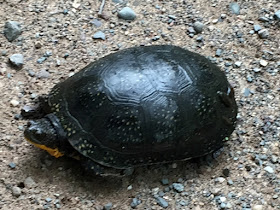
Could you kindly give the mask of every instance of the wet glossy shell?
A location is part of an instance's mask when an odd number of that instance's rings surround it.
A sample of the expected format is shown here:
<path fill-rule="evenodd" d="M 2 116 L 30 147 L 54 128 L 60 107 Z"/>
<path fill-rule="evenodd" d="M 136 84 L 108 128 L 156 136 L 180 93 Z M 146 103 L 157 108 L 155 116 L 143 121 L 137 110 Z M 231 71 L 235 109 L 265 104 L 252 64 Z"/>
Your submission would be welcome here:
<path fill-rule="evenodd" d="M 92 63 L 70 78 L 54 87 L 49 96 L 49 105 L 60 121 L 72 146 L 81 153 L 100 164 L 116 168 L 127 168 L 132 166 L 157 163 L 191 158 L 204 155 L 221 147 L 223 139 L 231 134 L 234 129 L 237 109 L 232 90 L 223 72 L 204 57 L 176 46 L 149 46 L 131 48 L 112 54 Z"/>

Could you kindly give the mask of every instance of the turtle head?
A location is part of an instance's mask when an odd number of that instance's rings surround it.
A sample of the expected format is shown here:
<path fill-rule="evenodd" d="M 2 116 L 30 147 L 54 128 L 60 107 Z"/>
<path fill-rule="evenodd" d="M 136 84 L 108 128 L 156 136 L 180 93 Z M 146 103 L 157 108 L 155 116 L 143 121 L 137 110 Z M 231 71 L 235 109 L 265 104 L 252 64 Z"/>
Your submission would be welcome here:
<path fill-rule="evenodd" d="M 59 139 L 60 137 L 57 131 L 56 126 L 57 125 L 52 119 L 47 117 L 43 117 L 43 118 L 35 120 L 30 120 L 28 123 L 27 127 L 24 132 L 24 137 L 25 135 L 26 140 L 33 144 L 37 147 L 41 149 L 45 150 L 50 154 L 55 157 L 59 157 L 64 155 L 59 150 L 60 144 Z"/>

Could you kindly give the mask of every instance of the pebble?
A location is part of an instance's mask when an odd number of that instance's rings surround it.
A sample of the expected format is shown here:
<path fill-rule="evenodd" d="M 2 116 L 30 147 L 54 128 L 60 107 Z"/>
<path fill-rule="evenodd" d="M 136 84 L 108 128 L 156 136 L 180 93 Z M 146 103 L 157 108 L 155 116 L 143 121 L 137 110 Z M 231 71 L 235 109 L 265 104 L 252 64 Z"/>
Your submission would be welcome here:
<path fill-rule="evenodd" d="M 276 11 L 273 17 L 275 17 L 273 18 L 279 21 L 280 21 L 280 10 L 279 10 L 277 11 Z"/>
<path fill-rule="evenodd" d="M 225 202 L 227 200 L 226 197 L 220 197 L 220 201 L 223 202 Z"/>
<path fill-rule="evenodd" d="M 48 51 L 46 51 L 43 56 L 45 57 L 49 57 L 52 56 L 52 52 Z"/>
<path fill-rule="evenodd" d="M 200 37 L 197 37 L 196 41 L 198 42 L 202 42 L 203 41 L 203 37 L 202 36 L 198 36 Z"/>
<path fill-rule="evenodd" d="M 160 36 L 156 35 L 158 36 L 154 36 L 152 39 L 152 41 L 156 41 L 160 39 Z"/>
<path fill-rule="evenodd" d="M 261 72 L 261 69 L 259 68 L 255 68 L 252 70 L 256 73 Z"/>
<path fill-rule="evenodd" d="M 104 210 L 110 210 L 112 208 L 113 204 L 112 203 L 108 203 L 104 205 Z"/>
<path fill-rule="evenodd" d="M 93 35 L 94 40 L 95 39 L 100 39 L 105 40 L 106 38 L 105 34 L 101 31 L 99 31 L 97 32 Z"/>
<path fill-rule="evenodd" d="M 228 185 L 233 185 L 233 182 L 230 178 L 227 182 Z"/>
<path fill-rule="evenodd" d="M 188 204 L 188 202 L 184 200 L 182 200 L 178 203 L 182 206 L 187 206 Z"/>
<path fill-rule="evenodd" d="M 115 3 L 119 3 L 119 4 L 123 3 L 123 0 L 111 0 Z"/>
<path fill-rule="evenodd" d="M 225 177 L 229 177 L 230 171 L 229 169 L 225 168 L 225 170 L 224 168 L 222 172 Z"/>
<path fill-rule="evenodd" d="M 230 3 L 229 7 L 231 12 L 234 14 L 239 15 L 240 13 L 240 8 L 239 4 L 235 3 L 237 2 L 233 2 L 231 3 Z"/>
<path fill-rule="evenodd" d="M 44 57 L 40 57 L 37 61 L 37 63 L 41 64 L 48 58 Z"/>
<path fill-rule="evenodd" d="M 129 205 L 133 208 L 136 208 L 141 202 L 142 201 L 136 198 L 133 198 L 131 204 Z"/>
<path fill-rule="evenodd" d="M 221 50 L 223 49 L 217 49 L 216 52 L 216 56 L 220 57 L 223 51 Z"/>
<path fill-rule="evenodd" d="M 272 155 L 271 158 L 271 162 L 275 164 L 276 162 L 277 164 L 278 158 L 278 157 L 274 155 Z"/>
<path fill-rule="evenodd" d="M 195 27 L 189 27 L 188 30 L 189 34 L 195 34 L 196 32 L 194 28 Z"/>
<path fill-rule="evenodd" d="M 216 19 L 212 20 L 213 25 L 214 24 L 217 24 L 219 20 L 220 19 Z"/>
<path fill-rule="evenodd" d="M 246 78 L 249 83 L 253 82 L 253 78 L 249 75 L 248 74 Z"/>
<path fill-rule="evenodd" d="M 45 199 L 47 203 L 48 202 L 51 202 L 52 200 L 52 198 L 49 198 L 49 197 Z"/>
<path fill-rule="evenodd" d="M 267 165 L 264 169 L 265 171 L 271 174 L 274 173 L 274 169 L 272 167 L 268 166 Z"/>
<path fill-rule="evenodd" d="M 242 64 L 242 62 L 240 61 L 238 61 L 234 63 L 234 67 L 236 68 L 240 68 Z"/>
<path fill-rule="evenodd" d="M 215 182 L 219 183 L 223 183 L 225 180 L 225 178 L 221 177 L 217 177 L 215 180 Z"/>
<path fill-rule="evenodd" d="M 12 194 L 17 197 L 19 197 L 21 194 L 21 189 L 19 187 L 15 186 L 13 187 L 12 188 Z"/>
<path fill-rule="evenodd" d="M 178 192 L 179 192 L 179 193 L 184 191 L 184 185 L 179 183 L 173 183 L 173 185 L 172 185 L 174 189 Z"/>
<path fill-rule="evenodd" d="M 196 21 L 193 25 L 193 27 L 196 32 L 197 33 L 201 33 L 202 32 L 204 28 L 204 24 L 202 22 L 198 21 Z"/>
<path fill-rule="evenodd" d="M 172 15 L 168 15 L 169 18 L 173 20 L 176 20 L 176 16 Z"/>
<path fill-rule="evenodd" d="M 169 180 L 167 178 L 163 178 L 161 181 L 162 184 L 164 185 L 168 185 L 169 184 Z"/>
<path fill-rule="evenodd" d="M 260 17 L 258 20 L 262 22 L 269 22 L 269 19 L 268 18 L 263 16 L 264 17 Z"/>
<path fill-rule="evenodd" d="M 168 203 L 164 198 L 158 197 L 157 200 L 158 205 L 164 208 L 167 208 L 168 207 Z"/>
<path fill-rule="evenodd" d="M 50 74 L 49 72 L 44 69 L 42 70 L 40 70 L 37 75 L 37 77 L 41 79 L 42 78 L 49 78 Z"/>
<path fill-rule="evenodd" d="M 125 20 L 134 20 L 136 17 L 136 13 L 129 7 L 125 7 L 120 11 L 118 13 L 118 17 Z"/>
<path fill-rule="evenodd" d="M 13 162 L 9 163 L 8 166 L 12 169 L 16 168 L 16 164 Z"/>
<path fill-rule="evenodd" d="M 253 207 L 252 205 L 252 210 L 262 210 L 263 209 L 263 205 L 254 205 Z"/>
<path fill-rule="evenodd" d="M 10 104 L 14 107 L 15 107 L 19 105 L 19 101 L 18 101 L 14 99 L 13 98 L 10 102 Z"/>
<path fill-rule="evenodd" d="M 36 182 L 30 177 L 27 177 L 24 181 L 24 186 L 27 188 L 31 188 L 36 186 Z"/>
<path fill-rule="evenodd" d="M 172 163 L 171 167 L 174 169 L 178 168 L 177 167 L 177 163 Z"/>
<path fill-rule="evenodd" d="M 11 63 L 13 65 L 19 68 L 23 66 L 23 64 L 24 58 L 22 54 L 12 54 L 14 55 L 10 56 L 9 60 Z"/>
<path fill-rule="evenodd" d="M 262 29 L 258 31 L 258 34 L 261 39 L 265 39 L 268 38 L 269 34 L 269 31 L 266 29 Z"/>
<path fill-rule="evenodd" d="M 98 28 L 99 27 L 102 25 L 101 21 L 97 20 L 98 19 L 93 19 L 91 22 L 94 26 Z"/>
<path fill-rule="evenodd" d="M 260 60 L 260 65 L 264 67 L 266 67 L 268 64 L 268 62 L 264 60 Z"/>
<path fill-rule="evenodd" d="M 63 57 L 65 58 L 65 59 L 69 57 L 70 54 L 69 53 L 65 53 Z"/>
<path fill-rule="evenodd" d="M 254 25 L 253 28 L 254 26 L 254 31 L 257 32 L 261 30 L 262 29 L 260 25 Z"/>
<path fill-rule="evenodd" d="M 15 21 L 8 21 L 5 23 L 4 30 L 4 34 L 8 41 L 10 41 L 10 42 L 16 39 L 21 33 L 22 32 L 21 29 L 20 23 L 19 23 Z"/>
<path fill-rule="evenodd" d="M 245 88 L 243 93 L 245 97 L 246 97 L 250 96 L 251 92 L 252 91 L 248 88 Z"/>

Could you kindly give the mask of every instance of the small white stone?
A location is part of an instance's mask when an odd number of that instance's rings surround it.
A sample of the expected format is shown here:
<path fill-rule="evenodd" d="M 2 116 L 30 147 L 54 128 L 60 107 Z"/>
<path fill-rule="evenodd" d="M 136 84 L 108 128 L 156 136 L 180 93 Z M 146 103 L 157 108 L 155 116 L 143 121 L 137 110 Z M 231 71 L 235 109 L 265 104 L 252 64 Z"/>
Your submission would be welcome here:
<path fill-rule="evenodd" d="M 14 99 L 10 101 L 10 104 L 14 107 L 18 106 L 19 105 L 19 101 L 18 101 Z"/>
<path fill-rule="evenodd" d="M 17 197 L 19 197 L 21 194 L 21 189 L 19 187 L 15 186 L 12 188 L 12 194 Z"/>
<path fill-rule="evenodd" d="M 266 166 L 264 169 L 265 171 L 272 174 L 273 172 L 274 174 L 274 169 L 271 167 L 270 166 Z"/>
<path fill-rule="evenodd" d="M 132 185 L 129 185 L 127 188 L 127 190 L 132 190 Z"/>
<path fill-rule="evenodd" d="M 159 192 L 159 188 L 153 188 L 152 191 L 153 195 L 157 194 Z"/>
<path fill-rule="evenodd" d="M 71 73 L 70 72 L 68 76 L 71 77 L 76 73 L 72 72 Z"/>
<path fill-rule="evenodd" d="M 214 24 L 218 23 L 218 19 L 213 19 L 215 20 L 212 20 L 213 25 Z"/>
<path fill-rule="evenodd" d="M 31 188 L 36 186 L 36 184 L 34 180 L 30 177 L 27 177 L 24 181 L 24 186 L 27 188 Z"/>
<path fill-rule="evenodd" d="M 79 2 L 75 1 L 72 3 L 72 6 L 76 9 L 78 9 L 79 8 L 81 4 Z"/>
<path fill-rule="evenodd" d="M 227 201 L 226 200 L 226 197 L 220 197 L 220 201 L 223 202 Z"/>
<path fill-rule="evenodd" d="M 261 205 L 254 205 L 252 208 L 252 210 L 262 210 L 263 208 L 263 206 Z"/>
<path fill-rule="evenodd" d="M 264 60 L 260 60 L 260 65 L 264 67 L 268 65 L 268 62 Z"/>
<path fill-rule="evenodd" d="M 223 183 L 225 180 L 225 178 L 221 177 L 219 177 L 215 179 L 216 182 Z"/>
<path fill-rule="evenodd" d="M 175 163 L 173 163 L 172 166 L 173 169 L 177 168 L 177 164 Z"/>

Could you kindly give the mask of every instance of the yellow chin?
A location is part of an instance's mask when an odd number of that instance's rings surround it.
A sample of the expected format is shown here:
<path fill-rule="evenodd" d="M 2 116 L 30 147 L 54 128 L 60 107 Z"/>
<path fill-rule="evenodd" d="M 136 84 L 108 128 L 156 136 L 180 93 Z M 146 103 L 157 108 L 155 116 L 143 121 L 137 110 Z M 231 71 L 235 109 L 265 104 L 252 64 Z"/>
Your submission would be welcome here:
<path fill-rule="evenodd" d="M 27 141 L 31 143 L 37 147 L 46 151 L 51 155 L 57 158 L 63 156 L 64 154 L 59 151 L 58 148 L 52 149 L 54 148 L 50 148 L 44 145 L 38 144 L 35 143 L 26 138 Z"/>

